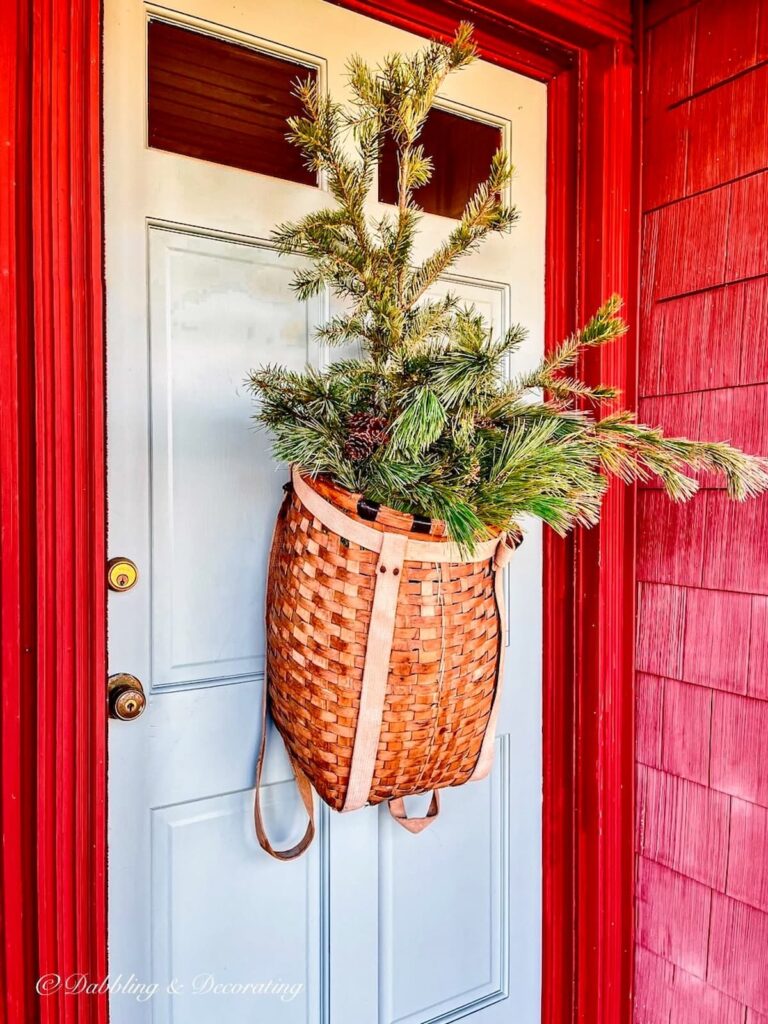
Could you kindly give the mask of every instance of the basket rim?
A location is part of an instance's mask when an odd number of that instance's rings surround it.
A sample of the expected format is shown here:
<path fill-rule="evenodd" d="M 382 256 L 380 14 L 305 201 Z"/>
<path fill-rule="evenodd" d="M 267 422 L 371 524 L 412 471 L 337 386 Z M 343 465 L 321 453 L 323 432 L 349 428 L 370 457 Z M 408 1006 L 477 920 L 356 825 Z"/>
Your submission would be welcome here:
<path fill-rule="evenodd" d="M 415 514 L 399 511 L 386 505 L 379 505 L 375 520 L 358 512 L 360 501 L 366 501 L 365 496 L 360 492 L 353 492 L 337 482 L 328 474 L 313 474 L 297 464 L 296 469 L 305 483 L 320 495 L 353 519 L 382 532 L 400 533 L 415 539 L 423 539 L 427 536 L 445 539 L 448 535 L 444 521 L 437 519 L 421 520 L 429 526 L 414 529 Z"/>

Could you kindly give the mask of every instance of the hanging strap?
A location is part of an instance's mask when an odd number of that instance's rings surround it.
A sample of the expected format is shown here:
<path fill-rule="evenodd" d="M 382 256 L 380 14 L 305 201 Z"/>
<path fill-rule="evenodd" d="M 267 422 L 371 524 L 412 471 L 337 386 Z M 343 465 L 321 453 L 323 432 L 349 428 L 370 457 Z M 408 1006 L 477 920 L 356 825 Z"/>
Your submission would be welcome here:
<path fill-rule="evenodd" d="M 314 804 L 312 787 L 304 772 L 288 753 L 298 790 L 309 819 L 305 833 L 296 845 L 285 851 L 278 851 L 272 845 L 267 836 L 263 820 L 260 798 L 260 792 L 266 748 L 269 715 L 268 678 L 265 673 L 263 685 L 261 724 L 261 736 L 255 775 L 254 820 L 257 837 L 262 848 L 273 857 L 282 861 L 290 861 L 300 856 L 310 845 L 315 835 Z M 268 568 L 268 574 L 271 574 L 283 525 L 291 497 L 289 483 L 285 487 L 286 493 L 277 517 L 271 541 Z"/>
<path fill-rule="evenodd" d="M 395 821 L 408 831 L 414 834 L 420 833 L 436 819 L 440 811 L 440 795 L 438 790 L 433 790 L 429 807 L 425 816 L 413 818 L 408 817 L 403 798 L 393 798 L 388 801 L 389 811 Z"/>
<path fill-rule="evenodd" d="M 289 759 L 293 770 L 298 791 L 308 815 L 308 823 L 304 836 L 289 850 L 279 851 L 274 848 L 268 839 L 263 821 L 260 798 L 260 789 L 265 755 L 268 724 L 268 688 L 266 677 L 263 684 L 262 719 L 261 726 L 262 730 L 255 777 L 254 817 L 255 827 L 258 840 L 262 848 L 273 857 L 282 861 L 290 861 L 300 856 L 310 846 L 315 834 L 314 803 L 311 784 L 302 770 L 289 754 Z"/>

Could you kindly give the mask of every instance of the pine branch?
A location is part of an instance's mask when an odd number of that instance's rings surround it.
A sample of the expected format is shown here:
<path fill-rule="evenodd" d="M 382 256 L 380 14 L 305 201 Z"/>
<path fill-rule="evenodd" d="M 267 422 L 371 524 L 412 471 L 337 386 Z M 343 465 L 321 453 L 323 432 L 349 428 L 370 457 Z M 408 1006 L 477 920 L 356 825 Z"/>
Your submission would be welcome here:
<path fill-rule="evenodd" d="M 288 118 L 288 139 L 303 150 L 308 168 L 316 172 L 327 171 L 330 191 L 348 215 L 358 244 L 363 253 L 369 253 L 371 245 L 364 212 L 364 204 L 370 185 L 370 167 L 365 161 L 358 167 L 346 156 L 341 138 L 343 109 L 329 97 L 320 95 L 316 81 L 309 79 L 295 84 L 294 93 L 302 104 L 306 116 Z"/>
<path fill-rule="evenodd" d="M 366 496 L 372 500 L 396 509 L 402 505 L 405 495 L 411 494 L 413 486 L 429 477 L 434 469 L 434 464 L 426 460 L 417 462 L 394 459 L 389 451 L 385 450 L 371 461 L 365 487 Z M 401 507 L 401 511 L 413 511 L 415 506 L 411 503 L 410 507 Z"/>
<path fill-rule="evenodd" d="M 521 327 L 512 328 L 501 338 L 494 341 L 482 318 L 473 311 L 461 311 L 456 315 L 454 326 L 455 341 L 453 345 L 435 358 L 430 377 L 434 390 L 450 411 L 464 409 L 468 414 L 482 407 L 489 394 L 499 386 L 502 374 L 501 363 L 504 356 L 519 345 L 525 334 Z"/>
<path fill-rule="evenodd" d="M 729 496 L 736 500 L 744 500 L 768 490 L 768 461 L 745 453 L 724 443 L 699 442 L 677 437 L 666 437 L 660 430 L 637 423 L 632 413 L 623 411 L 604 418 L 594 425 L 594 435 L 599 456 L 604 469 L 626 481 L 647 480 L 651 474 L 658 476 L 670 497 L 679 501 L 688 500 L 698 489 L 698 482 L 685 474 L 687 469 L 712 471 L 724 475 Z"/>
<path fill-rule="evenodd" d="M 595 407 L 618 397 L 613 387 L 585 382 L 576 369 L 585 352 L 617 340 L 626 330 L 618 297 L 611 297 L 588 322 L 531 371 L 507 381 L 506 362 L 525 336 L 520 327 L 495 336 L 476 309 L 461 307 L 453 295 L 427 299 L 428 290 L 459 259 L 493 233 L 508 230 L 517 215 L 501 198 L 513 172 L 507 156 L 501 151 L 444 243 L 417 266 L 412 263 L 420 212 L 413 196 L 430 178 L 433 166 L 418 138 L 445 76 L 476 58 L 470 27 L 462 24 L 450 46 L 432 42 L 413 56 L 390 55 L 375 69 L 353 57 L 348 66 L 352 103 L 346 108 L 319 94 L 312 82 L 297 85 L 305 114 L 290 121 L 291 139 L 301 147 L 308 167 L 326 174 L 336 207 L 311 213 L 274 231 L 275 247 L 307 259 L 294 275 L 295 294 L 303 301 L 327 288 L 344 300 L 344 312 L 332 316 L 317 335 L 327 345 L 361 344 L 363 358 L 337 361 L 322 371 L 295 372 L 271 365 L 251 373 L 247 383 L 256 400 L 255 419 L 272 433 L 275 456 L 391 507 L 444 520 L 449 534 L 467 552 L 491 531 L 519 532 L 522 517 L 538 517 L 560 533 L 597 522 L 609 477 L 629 482 L 658 477 L 672 498 L 686 501 L 699 487 L 691 473 L 701 470 L 722 474 L 731 497 L 740 500 L 768 491 L 768 462 L 725 444 L 667 437 L 623 410 L 598 419 Z M 381 146 L 389 136 L 398 153 L 398 201 L 391 211 L 369 223 L 366 210 Z"/>
<path fill-rule="evenodd" d="M 618 389 L 605 385 L 589 385 L 577 378 L 565 376 L 554 376 L 545 383 L 541 385 L 552 399 L 563 401 L 570 401 L 578 399 L 596 404 L 606 401 L 613 401 L 621 394 Z"/>
<path fill-rule="evenodd" d="M 454 295 L 448 294 L 444 298 L 423 303 L 408 312 L 405 323 L 403 340 L 408 352 L 412 354 L 423 354 L 424 347 L 436 342 L 441 343 L 436 351 L 442 350 L 445 346 L 445 341 L 451 334 L 455 315 L 458 309 L 458 301 Z"/>
<path fill-rule="evenodd" d="M 344 313 L 333 316 L 317 329 L 317 337 L 319 341 L 330 346 L 343 346 L 366 338 L 370 325 L 366 317 L 360 314 L 348 315 Z"/>
<path fill-rule="evenodd" d="M 512 178 L 513 169 L 508 157 L 502 149 L 493 156 L 490 174 L 486 181 L 480 184 L 467 206 L 457 226 L 450 233 L 447 240 L 411 274 L 405 293 L 404 301 L 406 306 L 413 306 L 433 284 L 462 256 L 478 248 L 483 239 L 492 233 L 506 231 L 516 222 L 518 215 L 516 209 L 505 205 L 500 194 Z"/>
<path fill-rule="evenodd" d="M 551 390 L 554 394 L 560 384 L 558 375 L 576 363 L 584 350 L 598 347 L 611 343 L 626 333 L 627 325 L 618 314 L 623 302 L 619 296 L 614 295 L 601 306 L 596 313 L 581 330 L 575 332 L 558 347 L 555 351 L 544 359 L 537 368 L 521 377 L 517 382 L 517 391 L 523 391 L 533 389 Z"/>
<path fill-rule="evenodd" d="M 511 426 L 517 423 L 527 423 L 532 425 L 541 420 L 554 420 L 563 434 L 580 430 L 594 422 L 593 418 L 587 410 L 570 408 L 564 401 L 551 399 L 536 401 L 521 396 L 515 387 L 511 385 L 491 397 L 484 410 L 484 415 L 495 428 Z"/>
<path fill-rule="evenodd" d="M 439 438 L 446 423 L 447 415 L 445 408 L 433 390 L 428 386 L 420 386 L 408 397 L 405 406 L 393 424 L 390 437 L 390 444 L 394 451 L 412 458 L 419 455 Z"/>
<path fill-rule="evenodd" d="M 521 424 L 508 430 L 498 446 L 491 449 L 476 496 L 477 509 L 484 521 L 502 526 L 526 514 L 539 516 L 560 534 L 577 524 L 588 526 L 597 522 L 606 482 L 599 474 L 597 457 L 586 446 L 576 446 L 571 439 L 558 437 L 557 420 L 544 420 L 529 429 Z"/>

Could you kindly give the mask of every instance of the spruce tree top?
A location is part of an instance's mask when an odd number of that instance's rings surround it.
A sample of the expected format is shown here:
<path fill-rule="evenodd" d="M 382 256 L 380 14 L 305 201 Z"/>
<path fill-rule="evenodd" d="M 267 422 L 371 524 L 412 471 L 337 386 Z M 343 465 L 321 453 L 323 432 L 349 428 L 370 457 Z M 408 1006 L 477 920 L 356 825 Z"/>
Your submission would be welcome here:
<path fill-rule="evenodd" d="M 289 119 L 289 140 L 301 148 L 310 170 L 324 173 L 336 205 L 279 227 L 272 233 L 279 251 L 306 255 L 307 265 L 295 273 L 294 288 L 302 300 L 327 288 L 344 300 L 346 313 L 332 317 L 318 333 L 327 345 L 360 344 L 363 357 L 336 361 L 324 371 L 291 372 L 276 366 L 253 371 L 248 382 L 258 402 L 256 419 L 273 433 L 276 457 L 396 509 L 445 520 L 450 536 L 469 551 L 477 540 L 500 530 L 519 530 L 522 516 L 539 517 L 560 533 L 597 522 L 608 474 L 629 482 L 657 475 L 672 499 L 687 500 L 699 487 L 689 470 L 706 469 L 725 474 L 730 497 L 744 499 L 768 488 L 768 463 L 724 444 L 665 437 L 659 430 L 637 423 L 632 413 L 617 408 L 615 389 L 590 386 L 573 373 L 584 351 L 614 341 L 627 331 L 615 296 L 532 372 L 506 380 L 502 365 L 525 335 L 519 326 L 496 338 L 475 308 L 460 304 L 455 296 L 431 297 L 430 288 L 453 265 L 492 233 L 509 232 L 518 215 L 502 198 L 514 171 L 503 149 L 494 155 L 488 174 L 441 245 L 424 262 L 413 262 L 414 241 L 421 216 L 416 190 L 430 180 L 433 164 L 418 140 L 425 120 L 447 75 L 472 63 L 477 57 L 471 26 L 462 22 L 449 46 L 434 41 L 412 56 L 392 54 L 375 68 L 352 56 L 348 64 L 350 101 L 346 107 L 322 94 L 311 80 L 296 86 L 305 114 Z M 375 220 L 366 211 L 384 138 L 392 139 L 398 155 L 398 206 Z"/>

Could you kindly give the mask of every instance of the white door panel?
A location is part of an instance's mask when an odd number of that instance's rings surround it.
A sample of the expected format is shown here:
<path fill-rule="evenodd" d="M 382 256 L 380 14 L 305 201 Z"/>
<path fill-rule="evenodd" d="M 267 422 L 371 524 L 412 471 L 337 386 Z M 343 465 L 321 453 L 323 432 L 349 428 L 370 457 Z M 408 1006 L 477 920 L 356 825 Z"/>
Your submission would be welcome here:
<path fill-rule="evenodd" d="M 481 1024 L 534 1024 L 540 1017 L 541 619 L 541 542 L 535 525 L 508 571 L 509 634 L 506 681 L 493 774 L 483 782 L 444 792 L 440 820 L 416 838 L 375 808 L 341 816 L 321 807 L 317 841 L 303 859 L 287 865 L 261 852 L 253 833 L 251 788 L 258 740 L 264 657 L 263 606 L 268 545 L 286 471 L 272 462 L 267 436 L 251 427 L 251 404 L 242 382 L 249 368 L 268 362 L 321 365 L 329 358 L 312 336 L 335 303 L 330 296 L 299 303 L 288 286 L 296 259 L 276 256 L 267 239 L 274 224 L 328 204 L 328 192 L 146 147 L 146 26 L 151 14 L 316 66 L 321 80 L 339 94 L 350 49 L 375 62 L 388 51 L 422 45 L 417 38 L 318 0 L 183 0 L 175 12 L 133 0 L 105 0 L 105 189 L 109 405 L 109 549 L 135 559 L 142 575 L 135 590 L 110 596 L 110 670 L 137 674 L 148 692 L 149 708 L 135 723 L 110 723 L 110 977 L 159 987 L 148 997 L 114 990 L 110 1006 L 114 1024 L 294 1024 L 420 1024 L 472 1015 Z M 518 170 L 511 193 L 523 214 L 509 238 L 495 238 L 440 284 L 478 307 L 499 331 L 520 320 L 531 330 L 510 371 L 534 364 L 543 347 L 546 96 L 543 85 L 481 62 L 447 84 L 443 100 L 502 126 Z M 268 751 L 263 807 L 274 842 L 289 845 L 303 832 L 303 814 L 282 746 L 274 733 Z M 419 245 L 425 254 L 446 234 L 451 221 L 427 215 Z"/>
<path fill-rule="evenodd" d="M 263 618 L 266 550 L 262 538 L 270 535 L 284 480 L 271 458 L 266 434 L 250 429 L 251 409 L 242 385 L 248 367 L 277 361 L 296 371 L 318 361 L 314 332 L 322 317 L 323 301 L 295 302 L 290 286 L 299 259 L 280 256 L 268 248 L 153 228 L 149 230 L 149 277 L 152 509 L 152 687 L 224 680 L 264 672 Z"/>
<path fill-rule="evenodd" d="M 197 979 L 194 990 L 188 983 L 179 992 L 160 991 L 154 1008 L 155 1021 L 236 1024 L 244 1020 L 279 1020 L 297 1024 L 320 1021 L 319 1006 L 307 1003 L 304 993 L 317 991 L 319 956 L 318 906 L 321 888 L 319 847 L 281 873 L 277 861 L 257 873 L 252 868 L 260 849 L 248 824 L 251 820 L 252 791 L 245 790 L 155 809 L 152 813 L 152 882 L 160 903 L 152 906 L 153 978 Z M 293 797 L 287 782 L 267 787 L 265 803 L 290 815 Z M 225 989 L 248 980 L 258 986 L 272 986 L 276 993 L 250 997 Z M 280 928 L 265 926 L 268 922 L 280 922 Z"/>

